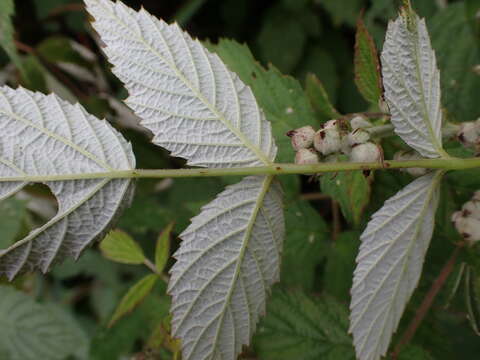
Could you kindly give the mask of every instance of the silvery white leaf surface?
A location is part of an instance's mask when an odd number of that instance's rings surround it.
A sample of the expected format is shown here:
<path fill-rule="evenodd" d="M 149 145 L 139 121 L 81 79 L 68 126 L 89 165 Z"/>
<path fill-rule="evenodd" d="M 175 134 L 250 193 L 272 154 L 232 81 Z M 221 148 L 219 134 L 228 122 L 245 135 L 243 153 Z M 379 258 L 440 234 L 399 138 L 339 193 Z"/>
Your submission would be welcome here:
<path fill-rule="evenodd" d="M 432 48 L 424 19 L 420 19 L 417 15 L 411 13 L 412 21 L 408 22 L 406 15 L 399 16 L 396 20 L 389 23 L 383 50 L 381 55 L 383 83 L 385 91 L 384 95 L 391 112 L 391 121 L 395 128 L 395 132 L 409 145 L 425 157 L 433 158 L 445 155 L 443 150 L 441 133 L 442 123 L 440 82 L 440 73 L 437 67 L 435 54 Z"/>
<path fill-rule="evenodd" d="M 130 144 L 105 121 L 101 121 L 90 115 L 79 105 L 72 105 L 54 95 L 47 96 L 20 88 L 16 90 L 3 86 L 0 90 L 0 177 L 24 177 L 26 182 L 0 182 L 0 200 L 13 194 L 25 186 L 30 176 L 68 175 L 135 169 L 135 160 Z M 78 257 L 82 250 L 94 240 L 102 235 L 129 198 L 133 188 L 130 180 L 101 178 L 85 180 L 53 181 L 46 183 L 58 200 L 58 213 L 44 225 L 34 230 L 30 234 L 7 249 L 0 250 L 0 275 L 6 275 L 11 279 L 19 273 L 36 269 L 46 272 L 54 262 L 59 262 L 67 256 Z"/>
<path fill-rule="evenodd" d="M 279 280 L 280 256 L 284 234 L 284 225 L 281 190 L 278 184 L 271 184 L 272 177 L 247 177 L 237 184 L 230 186 L 213 201 L 204 207 L 199 215 L 192 219 L 192 223 L 180 236 L 183 240 L 181 247 L 175 254 L 177 261 L 172 269 L 169 291 L 173 298 L 172 307 L 173 318 L 172 322 L 173 334 L 182 340 L 183 360 L 235 360 L 241 351 L 242 345 L 248 344 L 260 315 L 264 314 L 266 297 L 272 284 Z"/>
<path fill-rule="evenodd" d="M 351 302 L 350 331 L 353 335 L 358 360 L 377 360 L 386 353 L 393 333 L 395 332 L 406 305 L 419 280 L 426 252 L 432 237 L 435 213 L 438 205 L 440 173 L 430 173 L 417 179 L 386 201 L 383 207 L 375 213 L 361 236 L 361 244 L 351 292 L 352 297 Z"/>
<path fill-rule="evenodd" d="M 129 93 L 126 102 L 142 120 L 141 124 L 154 133 L 153 142 L 171 151 L 172 155 L 187 159 L 189 165 L 212 167 L 242 167 L 267 165 L 273 161 L 277 150 L 271 134 L 271 126 L 258 106 L 251 89 L 242 82 L 236 74 L 227 69 L 218 56 L 207 51 L 199 41 L 193 39 L 175 24 L 170 25 L 154 17 L 142 8 L 137 12 L 121 3 L 108 0 L 85 0 L 89 12 L 95 19 L 93 25 L 105 45 L 104 52 L 114 66 L 112 71 L 123 81 Z"/>

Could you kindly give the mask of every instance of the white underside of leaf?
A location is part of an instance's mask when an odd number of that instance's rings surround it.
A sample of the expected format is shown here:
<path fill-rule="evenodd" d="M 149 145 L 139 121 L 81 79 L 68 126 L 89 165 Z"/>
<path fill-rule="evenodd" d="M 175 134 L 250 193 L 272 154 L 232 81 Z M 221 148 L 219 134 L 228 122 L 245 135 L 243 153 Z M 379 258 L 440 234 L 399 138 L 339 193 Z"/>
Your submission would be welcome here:
<path fill-rule="evenodd" d="M 171 271 L 171 280 L 168 292 L 173 296 L 172 314 L 173 335 L 182 339 L 183 360 L 235 360 L 241 351 L 242 345 L 249 344 L 251 336 L 255 329 L 259 316 L 265 312 L 266 295 L 273 283 L 279 280 L 280 255 L 284 234 L 284 223 L 281 191 L 278 184 L 271 184 L 272 177 L 247 177 L 239 183 L 229 187 L 213 201 L 202 209 L 201 214 L 192 219 L 192 223 L 181 236 L 183 240 L 181 247 L 175 254 L 177 261 Z"/>
<path fill-rule="evenodd" d="M 436 57 L 431 45 L 424 19 L 420 19 L 415 15 L 414 31 L 409 31 L 405 18 L 400 16 L 389 24 L 381 57 L 383 82 L 385 90 L 384 95 L 391 112 L 391 121 L 395 128 L 395 132 L 408 144 L 425 157 L 434 158 L 445 154 L 442 148 L 441 128 L 442 124 L 440 81 L 440 75 L 436 62 Z"/>
<path fill-rule="evenodd" d="M 414 181 L 387 201 L 381 209 L 375 213 L 361 237 L 362 242 L 359 253 L 351 293 L 351 321 L 350 330 L 353 334 L 357 357 L 361 360 L 377 360 L 386 353 L 392 336 L 396 329 L 406 305 L 419 280 L 426 252 L 433 232 L 434 218 L 438 203 L 438 186 L 441 174 L 437 173 L 430 173 Z"/>
<path fill-rule="evenodd" d="M 169 25 L 151 15 L 143 9 L 137 12 L 118 2 L 107 0 L 85 0 L 89 12 L 96 20 L 93 25 L 106 45 L 104 50 L 110 62 L 114 65 L 113 71 L 124 83 L 130 95 L 126 102 L 142 120 L 141 124 L 153 132 L 154 136 L 153 142 L 171 151 L 172 155 L 186 158 L 190 165 L 213 167 L 241 167 L 266 165 L 272 162 L 276 154 L 276 147 L 272 137 L 270 125 L 259 108 L 252 92 L 233 72 L 229 71 L 216 54 L 209 53 L 199 41 L 193 39 L 175 24 Z"/>
<path fill-rule="evenodd" d="M 135 161 L 130 145 L 105 121 L 101 121 L 90 115 L 79 105 L 72 105 L 53 95 L 47 96 L 22 89 L 14 90 L 4 86 L 0 91 L 0 177 L 20 177 L 77 174 L 135 169 Z M 61 261 L 66 256 L 78 256 L 84 248 L 103 233 L 116 215 L 131 191 L 131 180 L 96 179 L 94 180 L 77 180 L 46 183 L 57 198 L 59 207 L 57 215 L 47 223 L 7 249 L 0 251 L 0 275 L 7 275 L 10 279 L 21 272 L 38 269 L 46 272 L 53 263 Z M 23 187 L 25 183 L 0 182 L 0 200 L 6 198 Z"/>

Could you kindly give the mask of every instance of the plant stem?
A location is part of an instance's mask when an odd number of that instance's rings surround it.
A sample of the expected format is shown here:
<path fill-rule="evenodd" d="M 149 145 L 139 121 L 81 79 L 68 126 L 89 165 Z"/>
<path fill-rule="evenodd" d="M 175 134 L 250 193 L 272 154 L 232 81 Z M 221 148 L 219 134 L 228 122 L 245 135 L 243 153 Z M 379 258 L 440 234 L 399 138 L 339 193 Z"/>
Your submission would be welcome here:
<path fill-rule="evenodd" d="M 309 175 L 320 173 L 359 170 L 397 169 L 414 167 L 419 168 L 450 170 L 462 170 L 480 167 L 480 158 L 470 158 L 466 159 L 456 158 L 438 158 L 434 159 L 409 160 L 405 161 L 386 160 L 382 162 L 358 163 L 347 162 L 329 163 L 324 163 L 305 165 L 301 165 L 285 163 L 275 163 L 269 166 L 253 167 L 225 168 L 202 168 L 180 169 L 151 169 L 122 170 L 107 172 L 49 175 L 29 175 L 0 178 L 0 182 L 40 182 L 106 178 L 115 179 L 160 178 L 210 177 L 227 176 L 270 175 L 302 174 Z"/>
<path fill-rule="evenodd" d="M 166 275 L 158 271 L 158 270 L 154 264 L 148 259 L 145 259 L 144 261 L 144 265 L 148 268 L 155 274 L 161 278 L 164 282 L 168 284 L 169 282 L 169 277 Z"/>
<path fill-rule="evenodd" d="M 440 273 L 425 296 L 420 306 L 417 310 L 413 319 L 405 331 L 395 348 L 392 354 L 392 359 L 397 359 L 402 347 L 407 344 L 411 340 L 431 307 L 436 296 L 443 286 L 454 268 L 459 253 L 463 246 L 458 244 L 450 257 L 443 267 Z"/>

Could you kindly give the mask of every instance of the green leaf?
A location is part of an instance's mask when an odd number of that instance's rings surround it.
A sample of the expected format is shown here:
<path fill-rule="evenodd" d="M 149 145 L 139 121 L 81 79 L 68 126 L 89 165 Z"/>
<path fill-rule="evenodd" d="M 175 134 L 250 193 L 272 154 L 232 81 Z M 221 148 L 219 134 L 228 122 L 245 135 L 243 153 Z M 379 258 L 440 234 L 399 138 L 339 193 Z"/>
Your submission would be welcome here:
<path fill-rule="evenodd" d="M 158 279 L 158 276 L 155 274 L 151 274 L 146 276 L 129 289 L 121 301 L 114 313 L 109 323 L 109 327 L 113 326 L 118 320 L 135 309 L 145 298 L 151 291 L 153 287 Z"/>
<path fill-rule="evenodd" d="M 58 360 L 63 360 L 69 356 L 74 356 L 84 359 L 88 348 L 88 341 L 85 334 L 68 314 L 55 305 L 47 304 L 38 304 L 29 296 L 10 287 L 0 285 L 0 322 L 2 330 L 2 336 L 0 336 L 0 353 L 8 353 L 7 360 L 35 360 L 39 359 Z"/>
<path fill-rule="evenodd" d="M 315 275 L 315 270 L 325 257 L 326 253 L 326 241 L 330 235 L 327 225 L 319 213 L 312 208 L 307 201 L 298 201 L 287 206 L 286 211 L 286 235 L 282 257 L 281 281 L 283 285 L 294 287 L 300 287 L 306 290 L 313 290 Z"/>
<path fill-rule="evenodd" d="M 328 95 L 323 85 L 319 79 L 313 74 L 308 74 L 306 80 L 306 92 L 314 109 L 319 117 L 326 119 L 336 119 L 342 116 L 334 107 L 331 103 Z"/>
<path fill-rule="evenodd" d="M 170 255 L 170 239 L 172 230 L 175 224 L 172 222 L 164 229 L 158 238 L 156 247 L 155 258 L 155 265 L 159 273 L 163 272 L 167 263 L 168 259 Z"/>
<path fill-rule="evenodd" d="M 115 360 L 125 358 L 130 358 L 134 345 L 141 340 L 143 344 L 149 338 L 153 330 L 168 314 L 171 299 L 167 296 L 157 296 L 153 293 L 148 296 L 128 318 L 121 318 L 113 328 L 99 327 L 93 337 L 89 360 Z M 153 289 L 161 288 L 161 282 Z"/>
<path fill-rule="evenodd" d="M 257 41 L 258 52 L 261 60 L 265 63 L 273 62 L 283 73 L 291 73 L 294 69 L 301 59 L 307 40 L 307 35 L 302 24 L 297 16 L 293 16 L 288 12 L 279 7 L 275 7 L 267 14 L 259 35 Z"/>
<path fill-rule="evenodd" d="M 140 246 L 127 234 L 119 230 L 114 230 L 109 233 L 101 243 L 100 246 L 102 253 L 105 257 L 113 261 L 126 264 L 141 264 L 145 261 L 145 256 Z"/>
<path fill-rule="evenodd" d="M 334 22 L 337 26 L 345 23 L 349 25 L 354 26 L 356 20 L 359 15 L 361 10 L 365 5 L 365 0 L 322 0 L 321 4 L 330 14 Z"/>
<path fill-rule="evenodd" d="M 402 350 L 398 356 L 398 360 L 433 360 L 434 358 L 427 351 L 420 347 L 415 345 L 408 345 Z"/>
<path fill-rule="evenodd" d="M 328 293 L 334 296 L 339 300 L 346 301 L 350 298 L 350 290 L 352 283 L 353 272 L 355 268 L 355 260 L 360 243 L 359 239 L 361 235 L 357 232 L 342 232 L 336 241 L 332 242 L 330 251 L 329 251 L 323 279 L 324 286 L 324 290 Z"/>
<path fill-rule="evenodd" d="M 469 321 L 472 328 L 476 334 L 480 336 L 480 278 L 476 274 L 476 272 L 474 268 L 470 266 L 467 266 L 465 274 L 465 297 L 467 312 L 467 317 Z"/>
<path fill-rule="evenodd" d="M 11 19 L 15 12 L 15 6 L 13 0 L 2 0 L 0 3 L 0 45 L 4 50 L 18 69 L 24 74 L 23 66 L 20 58 L 17 52 L 16 47 L 14 41 L 14 30 Z"/>
<path fill-rule="evenodd" d="M 27 213 L 26 204 L 24 201 L 22 201 L 12 198 L 4 201 L 0 202 L 0 249 L 4 249 L 11 245 L 12 245 L 20 231 L 24 220 Z"/>
<path fill-rule="evenodd" d="M 369 33 L 362 18 L 360 17 L 357 24 L 354 61 L 355 69 L 355 82 L 360 92 L 365 99 L 375 105 L 377 105 L 381 96 L 382 89 L 380 69 L 380 65 L 377 50 L 373 39 Z"/>
<path fill-rule="evenodd" d="M 321 192 L 330 196 L 339 203 L 343 215 L 349 223 L 357 226 L 360 223 L 364 209 L 368 204 L 370 200 L 371 188 L 370 184 L 368 180 L 361 171 L 351 171 L 347 172 L 341 172 L 334 175 L 326 174 L 321 177 L 320 182 Z"/>
<path fill-rule="evenodd" d="M 36 57 L 32 55 L 24 56 L 22 63 L 23 69 L 23 74 L 20 80 L 20 84 L 25 87 L 31 90 L 39 91 L 44 93 L 48 92 L 46 77 L 46 70 Z"/>
<path fill-rule="evenodd" d="M 329 297 L 311 298 L 301 292 L 295 292 L 275 291 L 267 308 L 267 315 L 260 324 L 258 334 L 254 339 L 255 349 L 261 360 L 309 360 L 328 359 L 355 360 L 351 339 L 347 333 L 348 325 L 348 313 L 345 307 Z"/>
<path fill-rule="evenodd" d="M 69 63 L 79 65 L 89 69 L 90 65 L 89 62 L 83 57 L 73 48 L 71 39 L 61 36 L 53 36 L 41 42 L 37 47 L 37 51 L 42 57 L 44 59 L 50 62 L 59 63 Z"/>
<path fill-rule="evenodd" d="M 441 82 L 443 106 L 448 110 L 448 116 L 459 121 L 475 120 L 480 114 L 480 110 L 476 94 L 480 94 L 480 77 L 474 71 L 474 66 L 480 64 L 480 53 L 478 39 L 474 34 L 466 16 L 464 3 L 456 3 L 448 6 L 445 10 L 440 12 L 430 20 L 430 31 L 433 47 L 436 51 L 438 64 L 441 71 Z"/>

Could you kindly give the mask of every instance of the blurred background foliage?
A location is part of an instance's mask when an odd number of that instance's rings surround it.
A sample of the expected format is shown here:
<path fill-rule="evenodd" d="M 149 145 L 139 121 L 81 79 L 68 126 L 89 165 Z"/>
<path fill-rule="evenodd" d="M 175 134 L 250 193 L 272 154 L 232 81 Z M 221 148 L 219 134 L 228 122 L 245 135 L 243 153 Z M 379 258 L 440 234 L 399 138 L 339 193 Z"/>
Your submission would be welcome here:
<path fill-rule="evenodd" d="M 0 359 L 95 359 L 179 359 L 177 342 L 169 336 L 169 299 L 164 278 L 173 261 L 171 257 L 160 269 L 157 263 L 177 249 L 181 232 L 200 208 L 236 179 L 188 179 L 142 180 L 137 183 L 136 198 L 117 224 L 127 235 L 124 245 L 140 252 L 140 262 L 110 254 L 108 247 L 88 249 L 78 261 L 68 260 L 47 275 L 28 274 L 10 284 L 0 279 Z M 361 17 L 380 52 L 388 21 L 396 16 L 399 0 L 123 0 L 137 10 L 140 6 L 169 22 L 175 21 L 219 55 L 252 89 L 271 123 L 279 148 L 278 162 L 292 162 L 294 153 L 284 132 L 305 125 L 317 126 L 334 115 L 379 111 L 378 104 L 364 99 L 355 82 L 354 51 L 357 20 Z M 281 179 L 286 195 L 287 234 L 282 261 L 282 280 L 274 291 L 251 347 L 241 357 L 247 359 L 354 359 L 353 350 L 347 331 L 349 292 L 361 230 L 386 199 L 412 180 L 412 176 L 397 172 L 377 172 L 366 178 L 362 173 L 328 174 L 319 179 L 292 176 Z M 132 142 L 139 168 L 175 168 L 183 166 L 183 160 L 169 157 L 167 152 L 149 143 L 150 134 L 137 125 L 137 120 L 121 102 L 127 95 L 119 81 L 112 75 L 80 0 L 0 0 L 0 83 L 48 93 L 54 92 L 71 102 L 80 102 L 92 113 L 111 122 Z M 449 122 L 471 121 L 479 117 L 480 71 L 480 0 L 414 0 L 413 5 L 420 15 L 426 17 L 441 72 L 444 112 Z M 474 330 L 479 320 L 480 263 L 477 248 L 465 250 L 412 342 L 401 351 L 397 359 L 478 359 L 480 340 Z M 393 345 L 402 334 L 460 238 L 449 218 L 480 186 L 480 169 L 448 174 L 444 183 L 436 228 L 419 287 L 406 311 Z M 57 204 L 46 186 L 34 185 L 0 204 L 0 248 L 4 248 L 53 217 Z M 406 145 L 394 138 L 383 139 L 385 158 Z M 460 156 L 473 156 L 452 140 L 445 145 L 450 153 Z M 114 312 L 119 319 L 112 327 L 108 326 Z M 325 90 L 332 105 L 325 109 Z M 41 332 L 41 323 L 53 332 Z M 152 281 L 151 272 L 160 276 Z"/>

